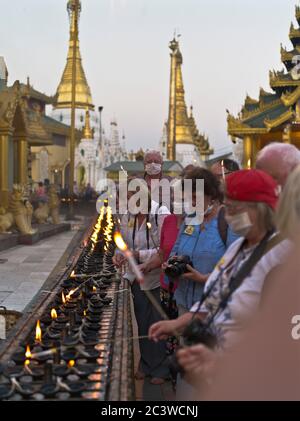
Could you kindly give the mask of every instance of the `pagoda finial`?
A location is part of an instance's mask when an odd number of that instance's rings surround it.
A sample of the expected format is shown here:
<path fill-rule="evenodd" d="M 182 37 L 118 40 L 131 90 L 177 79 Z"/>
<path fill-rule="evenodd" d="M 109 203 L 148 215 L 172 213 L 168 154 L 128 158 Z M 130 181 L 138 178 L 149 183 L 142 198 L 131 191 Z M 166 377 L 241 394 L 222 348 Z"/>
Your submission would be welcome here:
<path fill-rule="evenodd" d="M 177 35 L 177 39 L 173 38 L 169 45 L 171 52 L 170 92 L 169 95 L 169 113 L 167 125 L 167 159 L 171 161 L 176 161 L 176 144 L 185 144 L 199 146 L 200 155 L 202 153 L 202 145 L 198 141 L 198 131 L 193 117 L 192 108 L 191 111 L 191 119 L 188 114 L 188 108 L 185 101 L 185 93 L 182 74 L 182 67 L 183 61 L 178 39 L 180 35 Z M 206 148 L 207 153 L 212 150 Z"/>
<path fill-rule="evenodd" d="M 93 132 L 90 125 L 90 114 L 88 109 L 86 110 L 85 119 L 85 125 L 83 129 L 83 139 L 93 139 Z"/>
<path fill-rule="evenodd" d="M 72 100 L 72 69 L 74 42 L 76 43 L 76 94 L 75 96 L 76 108 L 90 109 L 91 110 L 95 108 L 92 102 L 91 91 L 86 79 L 85 73 L 82 66 L 82 61 L 79 46 L 79 39 L 78 35 L 79 31 L 78 25 L 81 11 L 81 4 L 80 0 L 68 0 L 67 7 L 70 23 L 70 31 L 69 48 L 66 65 L 59 85 L 56 94 L 56 100 L 54 106 L 56 108 L 64 108 L 66 109 L 71 108 Z"/>

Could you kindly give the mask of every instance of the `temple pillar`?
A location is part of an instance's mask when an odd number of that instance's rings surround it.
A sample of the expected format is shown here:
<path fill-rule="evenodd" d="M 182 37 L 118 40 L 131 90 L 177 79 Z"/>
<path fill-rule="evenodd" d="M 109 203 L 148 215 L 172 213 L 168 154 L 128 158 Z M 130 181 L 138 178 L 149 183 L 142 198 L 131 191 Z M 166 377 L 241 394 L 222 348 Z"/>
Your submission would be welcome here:
<path fill-rule="evenodd" d="M 258 137 L 256 136 L 253 138 L 252 139 L 251 157 L 251 168 L 255 168 L 256 164 L 256 159 L 259 148 L 258 141 Z"/>
<path fill-rule="evenodd" d="M 17 183 L 26 186 L 28 182 L 28 143 L 25 136 L 15 137 L 15 159 L 14 164 L 17 169 L 16 172 L 16 179 Z"/>
<path fill-rule="evenodd" d="M 8 204 L 9 185 L 8 178 L 9 171 L 8 167 L 9 159 L 9 133 L 0 133 L 0 206 L 7 208 Z"/>
<path fill-rule="evenodd" d="M 244 137 L 243 142 L 243 168 L 245 169 L 249 169 L 253 167 L 253 143 L 254 141 L 252 136 L 247 135 L 247 136 Z"/>

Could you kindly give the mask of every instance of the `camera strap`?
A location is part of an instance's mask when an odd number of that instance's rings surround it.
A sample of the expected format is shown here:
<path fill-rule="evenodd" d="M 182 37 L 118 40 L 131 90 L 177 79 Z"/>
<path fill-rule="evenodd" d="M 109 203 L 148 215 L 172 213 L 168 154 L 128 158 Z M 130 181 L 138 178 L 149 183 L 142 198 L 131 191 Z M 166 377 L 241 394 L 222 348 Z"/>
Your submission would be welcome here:
<path fill-rule="evenodd" d="M 244 280 L 251 272 L 261 258 L 273 248 L 282 241 L 282 237 L 277 233 L 270 241 L 270 237 L 273 235 L 274 231 L 269 231 L 261 241 L 247 260 L 242 266 L 239 270 L 237 274 L 231 278 L 226 293 L 215 310 L 210 316 L 204 323 L 207 327 L 209 327 L 218 313 L 226 308 L 228 302 L 233 293 L 239 288 Z M 201 306 L 210 294 L 220 277 L 218 276 L 216 280 L 211 287 L 203 297 L 201 301 Z M 241 251 L 245 244 L 246 239 L 242 244 L 237 254 Z"/>

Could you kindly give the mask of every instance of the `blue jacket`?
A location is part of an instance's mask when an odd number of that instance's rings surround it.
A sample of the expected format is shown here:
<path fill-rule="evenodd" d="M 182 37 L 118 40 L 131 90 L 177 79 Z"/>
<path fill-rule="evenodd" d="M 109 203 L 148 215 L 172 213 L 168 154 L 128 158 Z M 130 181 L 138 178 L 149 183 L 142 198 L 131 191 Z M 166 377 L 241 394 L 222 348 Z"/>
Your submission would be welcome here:
<path fill-rule="evenodd" d="M 218 218 L 217 216 L 207 223 L 203 224 L 202 230 L 200 230 L 200 225 L 191 226 L 183 225 L 180 230 L 175 244 L 171 252 L 171 256 L 176 255 L 181 256 L 185 255 L 190 257 L 194 268 L 203 274 L 208 274 L 212 273 L 216 265 L 224 254 L 227 249 L 238 237 L 228 226 L 227 242 L 226 247 L 220 236 L 218 226 Z M 201 298 L 205 284 L 182 278 L 180 278 L 177 290 L 175 292 L 176 303 L 184 307 L 189 310 L 194 303 L 198 302 Z"/>

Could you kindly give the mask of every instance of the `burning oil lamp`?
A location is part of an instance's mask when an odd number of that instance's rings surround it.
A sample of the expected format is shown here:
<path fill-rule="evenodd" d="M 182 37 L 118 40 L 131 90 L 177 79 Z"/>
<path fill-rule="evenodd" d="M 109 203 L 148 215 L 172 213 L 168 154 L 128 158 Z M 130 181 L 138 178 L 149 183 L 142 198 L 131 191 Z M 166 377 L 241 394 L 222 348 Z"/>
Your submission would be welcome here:
<path fill-rule="evenodd" d="M 66 298 L 64 293 L 62 290 L 61 298 L 63 306 L 64 305 L 66 304 Z"/>
<path fill-rule="evenodd" d="M 56 320 L 58 317 L 57 312 L 55 308 L 52 308 L 51 313 L 51 318 L 52 320 Z"/>
<path fill-rule="evenodd" d="M 42 332 L 40 324 L 40 320 L 38 320 L 36 326 L 35 341 L 36 343 L 41 344 L 42 340 Z"/>

